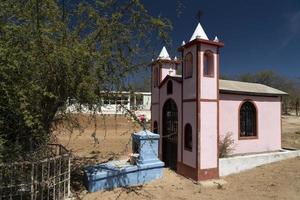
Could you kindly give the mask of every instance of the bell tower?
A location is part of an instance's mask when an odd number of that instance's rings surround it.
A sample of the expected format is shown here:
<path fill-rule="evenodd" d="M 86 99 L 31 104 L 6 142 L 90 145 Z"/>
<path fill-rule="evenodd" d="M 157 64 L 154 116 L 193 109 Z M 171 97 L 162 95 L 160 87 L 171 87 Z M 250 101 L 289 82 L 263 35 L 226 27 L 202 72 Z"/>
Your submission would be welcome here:
<path fill-rule="evenodd" d="M 199 22 L 189 42 L 183 43 L 179 50 L 182 55 L 182 112 L 181 110 L 182 118 L 181 124 L 182 130 L 181 144 L 182 157 L 177 169 L 178 173 L 192 178 L 195 180 L 204 180 L 214 178 L 218 178 L 219 174 L 218 150 L 219 120 L 219 49 L 225 45 L 216 38 L 210 41 L 200 23 Z"/>
<path fill-rule="evenodd" d="M 176 71 L 178 66 L 181 62 L 175 57 L 174 59 L 171 59 L 165 47 L 163 47 L 159 55 L 156 60 L 153 60 L 151 64 L 151 124 L 152 130 L 156 130 L 155 131 L 160 134 L 163 131 L 161 111 L 164 102 L 161 101 L 161 96 L 162 96 L 160 87 L 162 82 L 167 76 L 168 75 L 172 76 L 176 76 Z M 159 157 L 162 158 L 162 151 L 160 146 L 159 155 Z"/>

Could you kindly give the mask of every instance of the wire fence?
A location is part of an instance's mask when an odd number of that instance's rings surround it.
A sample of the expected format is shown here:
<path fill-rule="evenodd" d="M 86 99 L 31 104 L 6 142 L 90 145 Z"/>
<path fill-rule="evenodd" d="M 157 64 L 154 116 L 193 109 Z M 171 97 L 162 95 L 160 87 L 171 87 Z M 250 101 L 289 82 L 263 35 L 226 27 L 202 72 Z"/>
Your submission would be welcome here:
<path fill-rule="evenodd" d="M 0 200 L 44 200 L 62 200 L 70 197 L 70 154 L 62 145 L 56 144 L 50 144 L 47 149 L 48 153 L 46 158 L 35 161 L 28 161 L 0 164 Z"/>

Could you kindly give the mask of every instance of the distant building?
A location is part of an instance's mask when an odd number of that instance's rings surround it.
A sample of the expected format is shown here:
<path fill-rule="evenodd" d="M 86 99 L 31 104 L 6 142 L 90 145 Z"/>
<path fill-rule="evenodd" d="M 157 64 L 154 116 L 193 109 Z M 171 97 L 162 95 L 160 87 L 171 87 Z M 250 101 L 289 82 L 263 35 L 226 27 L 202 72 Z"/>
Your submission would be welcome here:
<path fill-rule="evenodd" d="M 281 150 L 281 96 L 287 93 L 261 84 L 224 80 L 219 80 L 220 68 L 220 48 L 224 46 L 216 36 L 214 40 L 209 40 L 200 23 L 188 43 L 183 42 L 178 50 L 183 57 L 171 59 L 165 47 L 162 50 L 158 58 L 152 64 L 152 105 L 151 109 L 152 115 L 152 131 L 160 134 L 159 153 L 160 157 L 168 167 L 175 169 L 178 173 L 196 180 L 203 180 L 219 177 L 219 151 L 218 147 L 219 139 L 231 133 L 234 149 L 230 154 L 240 154 L 276 151 Z M 177 69 L 182 67 L 182 75 L 177 74 Z"/>
<path fill-rule="evenodd" d="M 151 119 L 151 110 L 150 112 L 151 104 L 151 92 L 132 92 L 122 91 L 120 92 L 111 92 L 107 94 L 103 92 L 103 98 L 101 101 L 101 107 L 93 109 L 83 105 L 79 105 L 75 103 L 69 103 L 71 104 L 68 108 L 69 111 L 74 113 L 78 112 L 87 113 L 91 113 L 94 111 L 99 114 L 112 115 L 116 114 L 119 115 L 125 114 L 127 109 L 134 113 L 138 116 L 140 115 L 144 115 L 148 121 Z"/>

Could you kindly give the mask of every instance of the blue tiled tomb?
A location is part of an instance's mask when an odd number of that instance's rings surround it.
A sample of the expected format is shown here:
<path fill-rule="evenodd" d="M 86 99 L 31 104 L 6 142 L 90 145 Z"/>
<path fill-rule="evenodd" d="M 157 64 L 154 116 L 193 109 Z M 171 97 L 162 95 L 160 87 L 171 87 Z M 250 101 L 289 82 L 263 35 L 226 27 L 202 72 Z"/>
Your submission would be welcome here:
<path fill-rule="evenodd" d="M 162 173 L 164 165 L 164 163 L 158 159 L 158 147 L 159 135 L 146 130 L 144 130 L 137 133 L 132 134 L 132 148 L 133 154 L 130 163 L 129 160 L 124 160 L 112 161 L 105 163 L 87 167 L 85 170 L 85 183 L 87 188 L 89 192 L 95 192 L 101 190 L 105 190 L 112 189 L 118 187 L 124 187 L 143 184 L 158 178 L 162 177 Z"/>

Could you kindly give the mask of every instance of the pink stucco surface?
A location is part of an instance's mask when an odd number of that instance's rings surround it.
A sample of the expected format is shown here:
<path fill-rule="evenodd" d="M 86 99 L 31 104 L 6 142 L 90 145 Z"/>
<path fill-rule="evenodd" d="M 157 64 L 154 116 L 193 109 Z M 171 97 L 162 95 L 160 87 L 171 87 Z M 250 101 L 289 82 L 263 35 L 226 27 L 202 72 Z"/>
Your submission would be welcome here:
<path fill-rule="evenodd" d="M 163 131 L 163 107 L 165 103 L 168 99 L 172 99 L 176 103 L 178 112 L 178 141 L 182 141 L 181 140 L 181 97 L 181 84 L 175 81 L 171 80 L 173 84 L 173 94 L 171 94 L 167 95 L 167 84 L 164 84 L 160 89 L 160 114 L 159 112 L 160 118 L 160 123 L 159 123 L 161 126 L 159 128 L 161 135 Z M 181 144 L 182 143 L 178 142 L 177 151 L 178 162 L 179 161 L 181 161 Z M 160 155 L 162 152 L 162 144 L 160 141 Z"/>
<path fill-rule="evenodd" d="M 154 70 L 156 67 L 159 72 L 159 68 L 158 64 L 157 64 L 153 66 L 152 69 L 152 81 L 151 86 L 152 84 L 151 95 L 151 103 L 158 103 L 159 101 L 159 88 L 158 86 L 154 87 L 155 85 L 154 71 L 156 70 Z"/>
<path fill-rule="evenodd" d="M 216 88 L 217 88 L 218 77 L 217 76 L 219 68 L 217 65 L 218 63 L 218 55 L 216 52 L 216 48 L 209 48 L 209 46 L 205 45 L 201 47 L 200 58 L 200 78 L 200 86 L 199 88 L 200 98 L 205 99 L 217 99 L 218 91 Z M 203 59 L 205 51 L 207 51 L 208 50 L 212 52 L 213 52 L 214 73 L 214 76 L 212 77 L 207 77 L 203 75 Z"/>
<path fill-rule="evenodd" d="M 200 153 L 200 163 L 201 169 L 216 168 L 218 160 L 217 159 L 217 116 L 217 102 L 201 102 L 200 105 L 201 114 L 200 112 L 201 119 L 200 122 L 201 126 L 200 130 L 201 136 L 199 137 L 201 150 Z"/>
<path fill-rule="evenodd" d="M 196 102 L 184 102 L 183 105 L 183 127 L 188 123 L 190 123 L 192 127 L 192 151 L 185 150 L 183 147 L 183 163 L 187 165 L 192 167 L 196 167 L 196 125 Z"/>
<path fill-rule="evenodd" d="M 151 111 L 152 109 L 151 113 L 152 111 L 151 116 L 152 127 L 155 121 L 158 123 L 159 126 L 159 104 L 154 104 L 156 105 L 152 105 Z"/>
<path fill-rule="evenodd" d="M 183 77 L 183 95 L 184 99 L 191 99 L 196 98 L 196 63 L 196 46 L 194 46 L 187 48 L 184 52 L 184 56 L 189 53 L 192 53 L 193 57 L 193 74 L 191 78 L 187 78 L 187 79 Z"/>
<path fill-rule="evenodd" d="M 175 64 L 164 63 L 161 67 L 161 81 L 165 79 L 164 78 L 168 75 L 169 75 L 170 71 L 170 67 L 171 69 L 175 69 Z"/>
<path fill-rule="evenodd" d="M 232 138 L 234 141 L 234 150 L 231 154 L 237 154 L 258 152 L 262 152 L 278 150 L 281 148 L 281 106 L 280 97 L 273 97 L 251 96 L 244 95 L 224 94 L 220 94 L 220 106 L 219 110 L 220 118 L 219 122 L 220 124 L 220 133 L 221 137 L 228 133 L 232 133 Z M 257 108 L 257 113 L 258 139 L 244 139 L 242 140 L 238 138 L 239 134 L 239 107 L 243 101 L 249 99 L 253 101 Z"/>
<path fill-rule="evenodd" d="M 218 133 L 217 126 L 218 128 L 218 105 L 216 101 L 201 101 L 199 106 L 200 106 L 199 112 L 200 118 L 200 125 L 199 140 L 199 144 L 200 153 L 199 151 L 200 168 L 203 169 L 215 168 L 218 167 L 217 149 L 218 149 L 217 143 Z M 218 90 L 217 86 L 218 82 L 218 72 L 219 68 L 218 63 L 218 56 L 217 47 L 210 45 L 201 44 L 201 50 L 200 48 L 199 69 L 199 97 L 200 99 L 209 100 L 217 100 L 218 96 Z M 203 75 L 204 69 L 204 55 L 207 51 L 211 52 L 213 56 L 213 76 L 208 77 Z"/>

